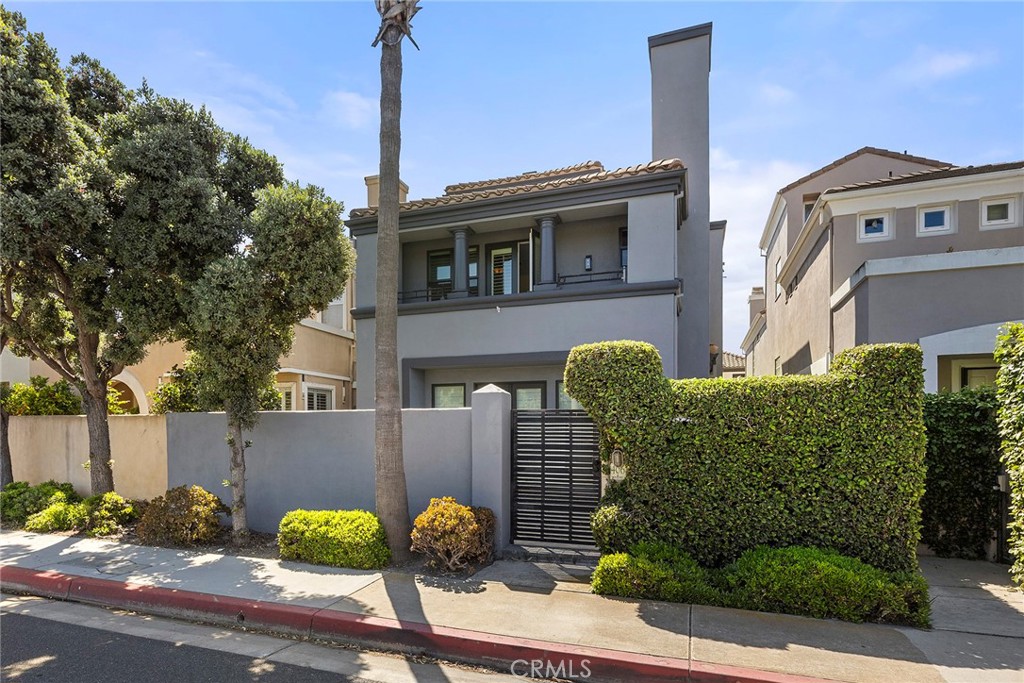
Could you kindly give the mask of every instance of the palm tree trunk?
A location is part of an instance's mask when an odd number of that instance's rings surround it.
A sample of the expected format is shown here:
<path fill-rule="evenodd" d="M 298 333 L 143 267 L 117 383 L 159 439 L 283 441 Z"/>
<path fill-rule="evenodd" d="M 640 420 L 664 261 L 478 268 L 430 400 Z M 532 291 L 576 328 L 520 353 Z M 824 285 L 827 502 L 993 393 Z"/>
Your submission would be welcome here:
<path fill-rule="evenodd" d="M 228 443 L 231 449 L 230 470 L 230 481 L 232 492 L 232 503 L 231 507 L 232 521 L 232 538 L 236 544 L 244 541 L 249 536 L 249 530 L 247 522 L 247 509 L 245 479 L 245 445 L 240 424 L 229 419 Z"/>
<path fill-rule="evenodd" d="M 403 454 L 402 417 L 399 390 L 397 343 L 397 292 L 399 249 L 398 234 L 399 212 L 399 177 L 402 62 L 400 32 L 397 26 L 389 26 L 383 36 L 381 62 L 380 192 L 379 196 L 376 289 L 375 420 L 376 508 L 386 533 L 394 561 L 401 564 L 410 558 L 410 522 Z"/>

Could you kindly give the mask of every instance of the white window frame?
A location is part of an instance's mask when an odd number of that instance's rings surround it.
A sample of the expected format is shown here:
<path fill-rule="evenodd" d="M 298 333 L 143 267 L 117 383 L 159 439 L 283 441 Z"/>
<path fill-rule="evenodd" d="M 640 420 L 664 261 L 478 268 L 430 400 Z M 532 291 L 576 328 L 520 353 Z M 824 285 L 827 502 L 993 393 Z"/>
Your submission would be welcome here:
<path fill-rule="evenodd" d="M 281 394 L 281 399 L 280 403 L 282 412 L 286 410 L 284 403 L 284 392 L 291 392 L 292 402 L 292 406 L 291 411 L 297 411 L 297 406 L 296 396 L 297 394 L 297 387 L 295 382 L 287 382 L 285 383 L 275 383 L 275 387 Z"/>
<path fill-rule="evenodd" d="M 917 237 L 927 237 L 939 235 L 947 235 L 956 233 L 956 224 L 954 206 L 952 203 L 924 205 L 917 207 L 917 228 L 916 233 Z M 925 214 L 930 213 L 942 210 L 945 214 L 944 226 L 940 227 L 925 228 Z"/>
<path fill-rule="evenodd" d="M 324 391 L 329 394 L 328 406 L 327 410 L 332 410 L 336 409 L 336 394 L 335 387 L 331 385 L 312 383 L 304 383 L 302 393 L 303 401 L 302 405 L 304 410 L 308 410 L 308 395 L 310 390 Z"/>
<path fill-rule="evenodd" d="M 862 213 L 857 214 L 857 236 L 856 241 L 859 243 L 867 243 L 891 240 L 894 234 L 893 225 L 893 210 L 886 210 Z M 873 235 L 866 235 L 864 232 L 864 225 L 865 221 L 882 217 L 884 229 L 881 234 Z"/>
<path fill-rule="evenodd" d="M 781 256 L 776 259 L 774 277 L 775 275 L 775 300 L 777 301 L 783 293 L 783 288 L 779 280 L 782 267 L 782 258 Z"/>
<path fill-rule="evenodd" d="M 979 221 L 981 230 L 988 230 L 1008 228 L 1021 227 L 1019 196 L 1011 195 L 1002 195 L 1004 196 L 982 198 L 979 202 Z M 987 221 L 987 206 L 995 204 L 1001 204 L 1008 203 L 1008 216 L 1007 220 Z"/>

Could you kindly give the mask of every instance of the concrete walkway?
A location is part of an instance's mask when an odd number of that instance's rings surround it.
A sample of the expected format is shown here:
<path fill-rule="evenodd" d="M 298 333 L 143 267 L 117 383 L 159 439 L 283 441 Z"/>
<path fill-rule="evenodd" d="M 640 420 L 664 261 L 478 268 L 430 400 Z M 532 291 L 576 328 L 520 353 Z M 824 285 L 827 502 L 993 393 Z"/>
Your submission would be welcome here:
<path fill-rule="evenodd" d="M 1024 597 L 1010 586 L 1005 566 L 923 557 L 921 566 L 932 588 L 934 630 L 852 624 L 754 612 L 648 601 L 604 598 L 590 593 L 585 566 L 500 561 L 468 579 L 441 578 L 393 571 L 377 572 L 346 570 L 288 562 L 119 544 L 107 541 L 4 531 L 0 537 L 0 579 L 4 588 L 221 623 L 237 623 L 272 630 L 422 652 L 505 668 L 514 660 L 540 658 L 556 663 L 589 660 L 590 680 L 796 681 L 814 679 L 868 683 L 897 680 L 918 682 L 973 681 L 1020 683 L 1024 678 Z"/>

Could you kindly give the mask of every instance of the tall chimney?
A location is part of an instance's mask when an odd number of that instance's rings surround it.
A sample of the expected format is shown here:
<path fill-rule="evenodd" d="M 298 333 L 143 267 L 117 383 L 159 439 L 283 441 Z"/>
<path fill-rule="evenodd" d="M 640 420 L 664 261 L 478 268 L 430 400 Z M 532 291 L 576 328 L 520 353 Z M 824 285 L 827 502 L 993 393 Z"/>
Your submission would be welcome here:
<path fill-rule="evenodd" d="M 709 257 L 710 244 L 709 191 L 709 79 L 712 24 L 708 23 L 650 37 L 648 41 L 652 80 L 652 159 L 679 158 L 686 167 L 685 197 L 686 219 L 681 223 L 677 243 L 677 275 L 684 283 L 684 304 L 678 327 L 677 372 L 680 377 L 708 376 L 707 350 L 711 341 L 711 303 Z"/>
<path fill-rule="evenodd" d="M 752 323 L 759 313 L 765 309 L 765 297 L 764 288 L 760 286 L 752 288 L 751 294 L 748 298 L 749 310 L 749 322 Z"/>
<path fill-rule="evenodd" d="M 374 208 L 379 206 L 379 175 L 372 175 L 364 178 L 367 189 L 367 208 Z M 400 203 L 405 203 L 408 199 L 409 186 L 400 180 L 399 183 L 399 199 Z"/>

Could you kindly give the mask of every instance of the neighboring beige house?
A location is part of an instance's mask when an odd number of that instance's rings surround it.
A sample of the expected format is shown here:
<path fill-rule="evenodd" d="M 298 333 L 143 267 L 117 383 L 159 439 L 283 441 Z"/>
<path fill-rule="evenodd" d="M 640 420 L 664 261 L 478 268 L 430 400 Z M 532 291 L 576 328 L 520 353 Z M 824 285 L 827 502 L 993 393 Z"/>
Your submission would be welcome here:
<path fill-rule="evenodd" d="M 1024 161 L 965 168 L 874 148 L 864 148 L 789 185 L 778 193 L 760 244 L 765 258 L 765 288 L 755 288 L 750 297 L 751 325 L 743 343 L 749 375 L 825 373 L 835 353 L 861 343 L 916 342 L 923 347 L 927 391 L 951 390 L 990 382 L 995 373 L 992 352 L 999 324 L 1024 317 L 1024 230 L 1022 226 Z"/>
<path fill-rule="evenodd" d="M 746 376 L 746 361 L 745 356 L 726 351 L 722 355 L 722 377 L 727 379 L 732 378 L 741 378 Z"/>
<path fill-rule="evenodd" d="M 326 309 L 295 325 L 292 351 L 280 360 L 280 369 L 277 374 L 276 385 L 282 396 L 282 410 L 317 410 L 350 409 L 355 407 L 355 338 L 353 322 L 350 312 L 354 305 L 354 287 L 351 279 L 343 294 Z M 129 408 L 137 408 L 140 414 L 149 414 L 149 394 L 167 379 L 173 366 L 185 364 L 187 356 L 182 343 L 176 342 L 150 345 L 144 361 L 126 368 L 114 379 L 113 384 L 129 403 Z M 8 382 L 26 382 L 30 376 L 40 375 L 53 379 L 59 378 L 43 361 L 16 357 L 5 349 L 0 357 L 0 375 Z"/>

